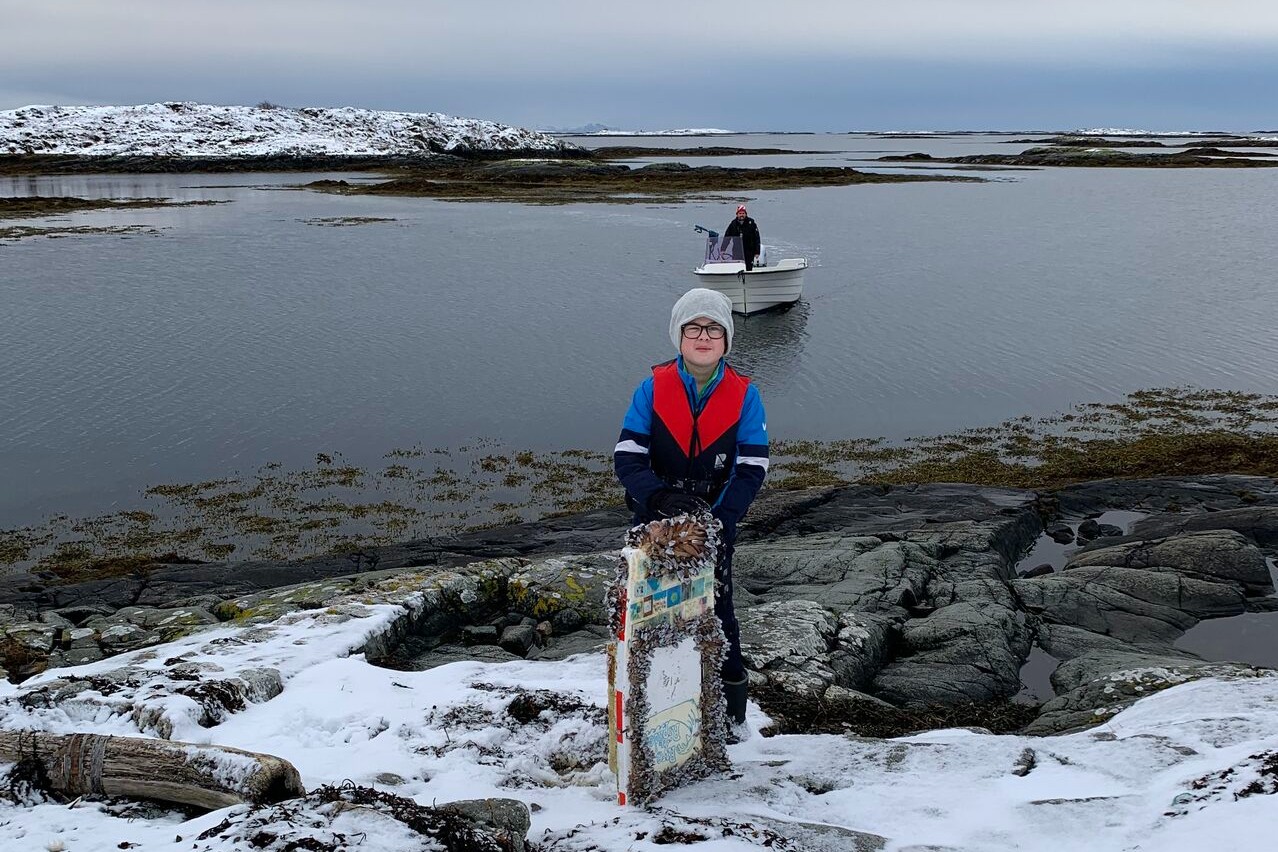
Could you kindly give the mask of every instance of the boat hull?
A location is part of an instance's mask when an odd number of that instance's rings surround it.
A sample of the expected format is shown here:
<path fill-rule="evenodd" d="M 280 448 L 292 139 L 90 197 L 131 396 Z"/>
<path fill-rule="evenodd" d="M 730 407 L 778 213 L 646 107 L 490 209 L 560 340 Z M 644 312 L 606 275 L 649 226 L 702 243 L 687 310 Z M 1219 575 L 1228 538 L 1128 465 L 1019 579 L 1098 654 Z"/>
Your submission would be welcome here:
<path fill-rule="evenodd" d="M 805 258 L 790 258 L 766 267 L 757 267 L 747 272 L 743 263 L 708 263 L 692 271 L 703 287 L 725 293 L 732 301 L 734 312 L 746 315 L 791 306 L 802 297 L 804 273 L 807 266 Z"/>

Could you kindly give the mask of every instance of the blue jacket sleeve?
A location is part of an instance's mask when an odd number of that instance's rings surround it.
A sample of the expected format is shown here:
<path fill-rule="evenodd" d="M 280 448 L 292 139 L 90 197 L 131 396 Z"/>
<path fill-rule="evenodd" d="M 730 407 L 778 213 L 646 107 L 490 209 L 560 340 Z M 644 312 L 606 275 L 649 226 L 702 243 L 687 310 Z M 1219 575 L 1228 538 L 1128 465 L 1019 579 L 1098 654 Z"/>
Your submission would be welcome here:
<path fill-rule="evenodd" d="M 614 470 L 623 487 L 634 502 L 646 509 L 649 500 L 657 492 L 667 487 L 651 469 L 649 450 L 653 409 L 653 379 L 649 377 L 636 388 L 629 408 L 624 418 L 619 439 L 614 452 Z"/>
<path fill-rule="evenodd" d="M 750 384 L 747 389 L 737 433 L 737 456 L 728 482 L 713 509 L 715 515 L 728 526 L 734 527 L 740 521 L 755 498 L 765 478 L 769 462 L 768 438 L 766 428 L 766 416 L 759 392 L 755 384 Z"/>

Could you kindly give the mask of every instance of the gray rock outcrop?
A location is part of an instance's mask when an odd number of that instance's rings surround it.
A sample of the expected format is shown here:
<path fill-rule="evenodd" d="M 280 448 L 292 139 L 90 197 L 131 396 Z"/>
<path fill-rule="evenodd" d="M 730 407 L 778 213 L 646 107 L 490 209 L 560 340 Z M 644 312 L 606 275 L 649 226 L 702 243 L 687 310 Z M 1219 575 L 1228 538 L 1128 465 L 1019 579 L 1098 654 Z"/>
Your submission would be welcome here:
<path fill-rule="evenodd" d="M 949 484 L 896 487 L 862 486 L 764 494 L 740 532 L 733 569 L 743 648 L 753 687 L 820 699 L 826 707 L 889 706 L 910 710 L 1008 701 L 1022 689 L 1021 670 L 1031 656 L 1052 662 L 1051 690 L 1029 730 L 1049 734 L 1093 725 L 1156 689 L 1197 677 L 1252 677 L 1260 671 L 1244 664 L 1202 660 L 1175 645 L 1198 621 L 1273 608 L 1271 558 L 1278 543 L 1278 485 L 1264 477 L 1221 477 L 1086 483 L 1049 493 Z M 363 648 L 369 659 L 422 668 L 459 659 L 550 659 L 599 650 L 608 640 L 603 598 L 614 577 L 626 516 L 615 510 L 359 554 L 357 559 L 322 559 L 296 565 L 170 566 L 143 578 L 116 579 L 31 591 L 29 580 L 0 582 L 1 665 L 18 681 L 48 666 L 73 665 L 164 642 L 220 623 L 265 624 L 292 612 L 318 610 L 332 624 L 352 617 L 349 601 L 421 592 L 417 602 Z M 1106 536 L 1069 552 L 1063 569 L 1016 577 L 1015 563 L 1043 535 L 1064 543 L 1070 525 L 1091 518 Z M 270 683 L 202 687 L 210 720 L 218 717 L 218 692 L 254 701 L 270 692 Z M 1125 535 L 1114 535 L 1099 516 L 1114 508 L 1149 513 Z"/>

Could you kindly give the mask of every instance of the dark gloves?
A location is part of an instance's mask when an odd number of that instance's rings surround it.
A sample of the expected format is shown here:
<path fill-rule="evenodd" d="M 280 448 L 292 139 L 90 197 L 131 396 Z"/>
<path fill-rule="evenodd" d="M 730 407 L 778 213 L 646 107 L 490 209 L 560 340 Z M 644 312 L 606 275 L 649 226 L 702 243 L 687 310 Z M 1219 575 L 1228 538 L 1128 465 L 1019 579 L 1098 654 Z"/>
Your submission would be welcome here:
<path fill-rule="evenodd" d="M 694 514 L 711 510 L 709 504 L 704 500 L 698 497 L 671 490 L 660 490 L 649 501 L 649 509 L 660 518 L 668 518 L 683 514 Z"/>

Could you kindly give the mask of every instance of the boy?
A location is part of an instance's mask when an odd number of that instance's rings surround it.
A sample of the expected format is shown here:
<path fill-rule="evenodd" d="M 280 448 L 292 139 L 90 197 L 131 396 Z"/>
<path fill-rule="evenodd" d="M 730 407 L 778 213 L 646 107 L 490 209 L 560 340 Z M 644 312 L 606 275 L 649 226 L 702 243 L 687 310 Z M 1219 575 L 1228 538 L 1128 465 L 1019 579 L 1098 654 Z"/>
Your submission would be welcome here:
<path fill-rule="evenodd" d="M 614 467 L 637 523 L 708 510 L 723 524 L 716 578 L 719 584 L 715 607 L 727 640 L 727 654 L 722 670 L 729 720 L 738 725 L 745 721 L 747 682 L 740 646 L 738 624 L 733 608 L 731 563 L 737 526 L 756 495 L 769 467 L 765 412 L 757 388 L 724 361 L 731 348 L 733 331 L 731 299 L 718 291 L 700 288 L 689 290 L 673 305 L 669 335 L 680 356 L 653 368 L 653 373 L 635 389 L 614 454 Z"/>

